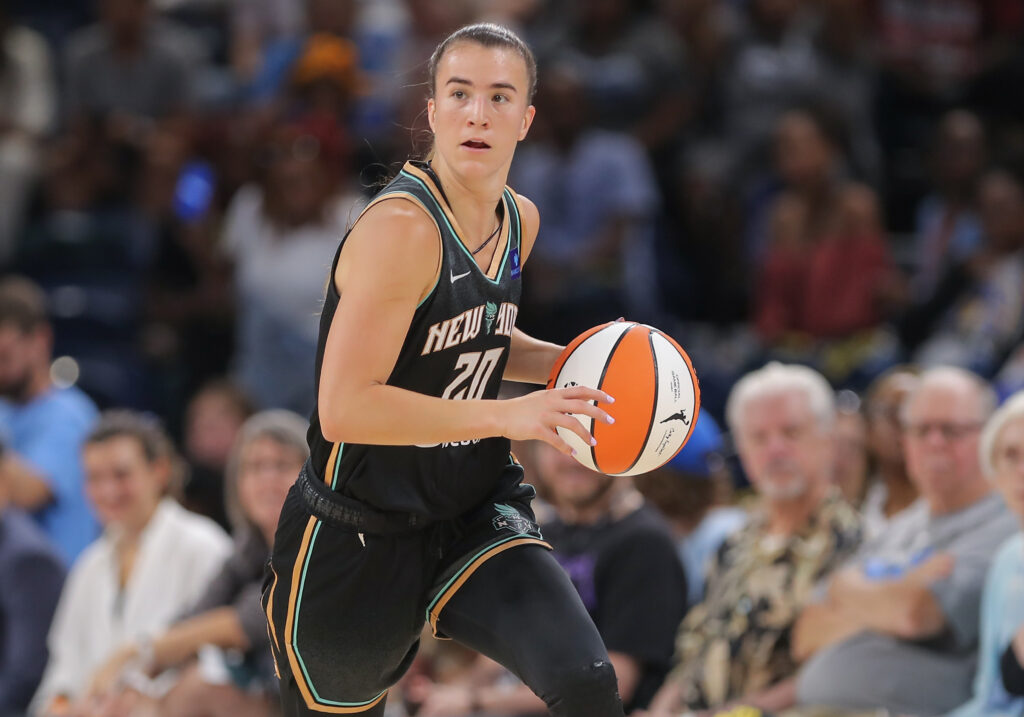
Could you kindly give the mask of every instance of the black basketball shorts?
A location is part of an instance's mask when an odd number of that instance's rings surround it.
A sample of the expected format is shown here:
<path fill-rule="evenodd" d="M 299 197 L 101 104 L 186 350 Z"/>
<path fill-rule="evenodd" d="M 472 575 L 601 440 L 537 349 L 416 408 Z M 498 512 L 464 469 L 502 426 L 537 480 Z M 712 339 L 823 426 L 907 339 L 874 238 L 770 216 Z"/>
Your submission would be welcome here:
<path fill-rule="evenodd" d="M 523 545 L 551 546 L 544 542 L 530 506 L 536 490 L 522 481 L 522 467 L 510 463 L 489 500 L 461 517 L 394 534 L 361 532 L 324 515 L 303 498 L 302 477 L 291 490 L 283 507 L 262 596 L 284 704 L 294 704 L 300 714 L 353 714 L 370 710 L 384 700 L 387 689 L 403 675 L 415 656 L 424 620 L 439 638 L 437 622 L 448 601 L 475 570 L 498 553 Z"/>

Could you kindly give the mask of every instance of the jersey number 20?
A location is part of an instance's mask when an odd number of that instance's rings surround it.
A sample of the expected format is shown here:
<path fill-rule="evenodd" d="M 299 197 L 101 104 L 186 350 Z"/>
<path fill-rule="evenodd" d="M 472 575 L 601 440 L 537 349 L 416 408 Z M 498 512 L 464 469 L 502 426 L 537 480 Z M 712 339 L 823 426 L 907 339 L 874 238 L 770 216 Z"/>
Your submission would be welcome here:
<path fill-rule="evenodd" d="M 456 361 L 455 369 L 458 373 L 441 395 L 442 399 L 463 400 L 481 399 L 495 368 L 498 364 L 505 348 L 499 347 L 483 352 L 470 352 L 461 354 Z"/>

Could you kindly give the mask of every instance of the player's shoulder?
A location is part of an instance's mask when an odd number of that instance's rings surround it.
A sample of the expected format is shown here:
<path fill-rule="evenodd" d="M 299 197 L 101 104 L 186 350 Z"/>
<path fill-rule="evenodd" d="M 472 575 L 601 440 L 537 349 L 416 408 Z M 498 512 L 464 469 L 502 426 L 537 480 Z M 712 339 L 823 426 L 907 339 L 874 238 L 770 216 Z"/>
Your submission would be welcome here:
<path fill-rule="evenodd" d="M 523 257 L 524 261 L 529 254 L 539 230 L 540 220 L 539 211 L 535 203 L 527 197 L 513 191 L 514 196 L 520 217 L 521 231 L 524 247 Z"/>
<path fill-rule="evenodd" d="M 386 193 L 374 198 L 362 213 L 353 230 L 353 234 L 371 234 L 378 237 L 389 236 L 412 242 L 428 240 L 435 242 L 439 231 L 437 223 L 428 209 L 416 198 L 408 194 Z"/>
<path fill-rule="evenodd" d="M 534 202 L 524 195 L 511 190 L 524 223 L 525 224 L 536 226 L 539 222 L 539 210 Z"/>

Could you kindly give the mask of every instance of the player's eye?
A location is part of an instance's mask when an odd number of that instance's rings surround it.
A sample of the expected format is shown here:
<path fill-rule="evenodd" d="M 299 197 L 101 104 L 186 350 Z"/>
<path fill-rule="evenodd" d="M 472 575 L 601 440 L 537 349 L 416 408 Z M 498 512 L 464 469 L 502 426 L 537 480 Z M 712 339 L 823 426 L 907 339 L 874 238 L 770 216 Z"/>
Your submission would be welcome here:
<path fill-rule="evenodd" d="M 509 101 L 508 95 L 500 94 L 495 94 L 491 100 L 498 103 L 503 103 Z"/>
<path fill-rule="evenodd" d="M 452 96 L 456 99 L 463 99 L 468 95 L 462 90 L 456 89 L 458 90 L 453 91 Z"/>

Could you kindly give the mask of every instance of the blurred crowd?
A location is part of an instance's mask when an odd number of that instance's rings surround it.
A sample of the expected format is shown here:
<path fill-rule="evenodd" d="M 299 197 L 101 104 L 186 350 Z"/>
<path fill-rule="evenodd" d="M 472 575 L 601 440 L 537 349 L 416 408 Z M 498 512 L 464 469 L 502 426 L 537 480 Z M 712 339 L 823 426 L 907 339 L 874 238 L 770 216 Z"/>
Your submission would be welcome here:
<path fill-rule="evenodd" d="M 525 279 L 519 324 L 527 333 L 563 343 L 593 325 L 622 316 L 657 325 L 687 348 L 702 384 L 703 408 L 690 447 L 658 475 L 609 482 L 539 447 L 522 447 L 523 461 L 550 507 L 545 530 L 609 646 L 627 707 L 656 717 L 750 703 L 772 713 L 799 705 L 912 714 L 967 714 L 1020 715 L 1024 566 L 1020 535 L 1024 449 L 1024 368 L 1024 32 L 1024 2 L 1008 0 L 0 0 L 0 345 L 0 713 L 103 715 L 273 714 L 273 675 L 260 599 L 263 561 L 284 492 L 305 456 L 302 421 L 312 408 L 316 332 L 327 272 L 341 236 L 370 197 L 407 159 L 427 149 L 425 63 L 437 43 L 462 24 L 486 19 L 514 27 L 534 49 L 540 66 L 536 123 L 516 154 L 509 182 L 538 205 L 543 222 Z M 429 643 L 389 708 L 397 715 L 531 714 L 543 705 L 497 665 L 451 646 Z"/>

